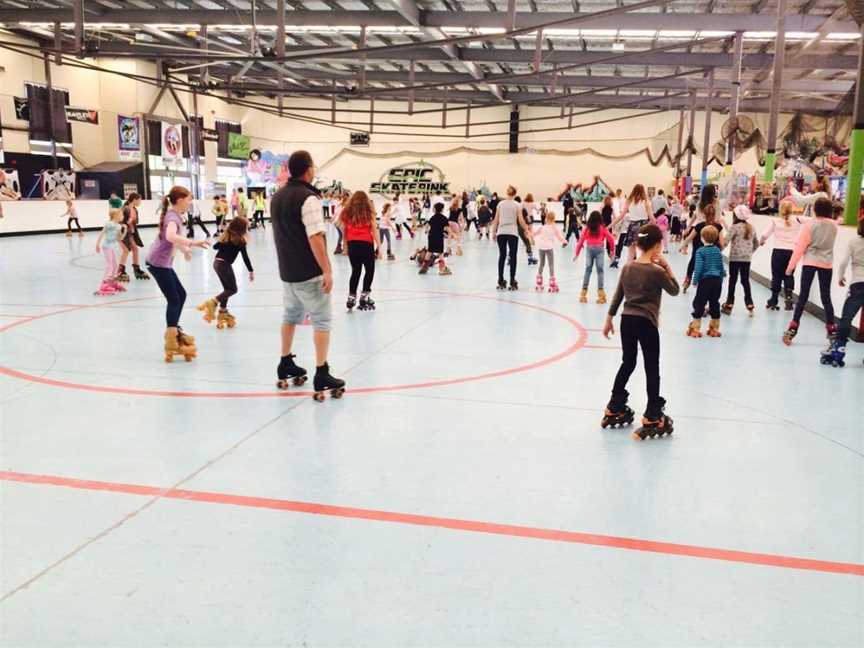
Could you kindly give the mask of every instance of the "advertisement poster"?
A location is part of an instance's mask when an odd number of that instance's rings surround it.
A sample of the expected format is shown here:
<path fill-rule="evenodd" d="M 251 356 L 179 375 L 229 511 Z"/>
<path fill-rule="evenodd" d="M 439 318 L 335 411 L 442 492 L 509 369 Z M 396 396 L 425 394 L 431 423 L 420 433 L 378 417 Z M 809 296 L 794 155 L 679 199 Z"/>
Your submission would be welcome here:
<path fill-rule="evenodd" d="M 370 193 L 387 194 L 401 193 L 408 194 L 431 194 L 440 193 L 445 194 L 449 193 L 449 184 L 446 180 L 443 173 L 438 167 L 421 160 L 421 161 L 404 164 L 390 169 L 383 174 L 378 182 L 373 182 L 370 186 Z"/>
<path fill-rule="evenodd" d="M 42 172 L 42 197 L 46 200 L 60 200 L 73 199 L 75 196 L 75 173 L 64 169 L 58 170 L 47 170 Z"/>
<path fill-rule="evenodd" d="M 184 157 L 184 152 L 181 127 L 178 125 L 162 122 L 162 138 L 161 142 L 162 154 L 162 158 L 167 162 L 172 162 L 180 160 Z"/>
<path fill-rule="evenodd" d="M 20 184 L 17 170 L 6 170 L 0 169 L 0 200 L 8 201 L 9 200 L 19 200 L 21 197 Z"/>
<path fill-rule="evenodd" d="M 271 193 L 286 183 L 289 177 L 288 166 L 289 154 L 276 154 L 270 151 L 262 151 L 258 149 L 254 149 L 249 152 L 246 162 L 241 164 L 247 187 L 265 187 Z"/>
<path fill-rule="evenodd" d="M 251 141 L 249 136 L 235 133 L 228 133 L 228 158 L 241 159 L 245 160 L 250 158 L 251 148 Z"/>
<path fill-rule="evenodd" d="M 65 107 L 66 118 L 70 123 L 73 121 L 97 125 L 99 124 L 99 114 L 96 110 L 68 107 Z"/>
<path fill-rule="evenodd" d="M 25 97 L 13 97 L 16 119 L 24 121 L 29 121 L 30 117 L 29 112 L 29 100 Z"/>
<path fill-rule="evenodd" d="M 141 152 L 141 136 L 140 119 L 137 117 L 118 116 L 118 141 L 119 155 L 121 159 L 139 159 Z"/>

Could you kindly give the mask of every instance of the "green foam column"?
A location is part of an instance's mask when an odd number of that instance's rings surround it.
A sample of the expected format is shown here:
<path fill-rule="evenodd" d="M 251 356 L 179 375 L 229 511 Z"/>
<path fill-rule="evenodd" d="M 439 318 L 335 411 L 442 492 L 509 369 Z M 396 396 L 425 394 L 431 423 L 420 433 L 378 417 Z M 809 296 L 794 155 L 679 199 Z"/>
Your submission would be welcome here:
<path fill-rule="evenodd" d="M 852 131 L 847 182 L 846 204 L 844 221 L 846 225 L 856 226 L 860 204 L 860 195 L 862 184 L 862 172 L 864 172 L 864 128 L 857 128 Z"/>
<path fill-rule="evenodd" d="M 773 151 L 766 152 L 765 165 L 765 181 L 769 183 L 774 181 L 774 174 L 776 163 L 776 153 Z"/>

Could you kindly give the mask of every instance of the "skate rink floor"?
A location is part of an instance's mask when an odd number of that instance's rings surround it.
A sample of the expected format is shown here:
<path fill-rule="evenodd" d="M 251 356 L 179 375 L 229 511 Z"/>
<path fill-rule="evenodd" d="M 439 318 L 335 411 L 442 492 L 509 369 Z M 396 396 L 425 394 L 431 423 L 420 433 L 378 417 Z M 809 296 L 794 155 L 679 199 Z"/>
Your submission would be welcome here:
<path fill-rule="evenodd" d="M 452 276 L 420 275 L 409 257 L 417 243 L 394 240 L 395 262 L 378 261 L 373 292 L 377 311 L 345 313 L 349 266 L 347 256 L 334 257 L 332 373 L 348 382 L 344 398 L 315 404 L 309 384 L 283 393 L 275 388 L 282 295 L 270 228 L 251 232 L 250 253 L 257 277 L 251 285 L 241 259 L 234 264 L 240 289 L 229 305 L 238 327 L 221 331 L 203 322 L 195 306 L 221 290 L 208 250 L 174 263 L 189 295 L 180 324 L 197 339 L 198 358 L 165 364 L 162 352 L 165 302 L 154 281 L 131 281 L 121 296 L 95 297 L 104 262 L 94 249 L 97 232 L 69 239 L 61 234 L 0 239 L 0 646 L 15 646 L 395 646 L 864 646 L 864 346 L 850 342 L 845 369 L 820 366 L 825 325 L 807 313 L 791 348 L 780 343 L 790 313 L 765 311 L 766 289 L 754 283 L 755 317 L 747 317 L 740 286 L 735 313 L 722 319 L 722 339 L 685 337 L 693 293 L 662 300 L 661 387 L 675 430 L 671 438 L 634 442 L 631 428 L 602 430 L 599 424 L 620 359 L 620 340 L 600 335 L 607 306 L 597 305 L 593 278 L 589 304 L 577 303 L 585 259 L 571 262 L 572 247 L 555 251 L 560 294 L 537 293 L 520 243 L 519 292 L 496 292 L 497 247 L 493 241 L 466 241 L 464 256 L 451 258 Z M 297 363 L 314 373 L 311 327 L 297 328 Z M 646 406 L 641 358 L 628 390 L 638 416 Z M 668 256 L 680 281 L 688 258 L 675 251 Z M 606 267 L 607 292 L 611 300 L 618 272 Z M 148 248 L 156 229 L 146 228 L 141 234 Z"/>

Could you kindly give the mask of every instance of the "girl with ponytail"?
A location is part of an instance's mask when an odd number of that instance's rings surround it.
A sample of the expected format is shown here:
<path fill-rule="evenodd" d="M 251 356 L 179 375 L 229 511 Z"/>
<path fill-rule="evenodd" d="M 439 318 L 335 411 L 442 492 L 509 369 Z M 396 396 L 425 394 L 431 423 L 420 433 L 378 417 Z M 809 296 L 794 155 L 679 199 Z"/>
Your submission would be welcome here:
<path fill-rule="evenodd" d="M 163 199 L 157 238 L 152 245 L 146 260 L 148 268 L 167 301 L 165 343 L 165 361 L 170 363 L 175 355 L 182 355 L 188 362 L 197 355 L 194 338 L 185 334 L 179 327 L 179 319 L 187 294 L 173 268 L 173 260 L 175 252 L 178 248 L 187 260 L 191 260 L 191 248 L 196 247 L 207 248 L 210 244 L 206 241 L 197 241 L 186 239 L 181 233 L 184 223 L 184 216 L 190 207 L 192 200 L 189 190 L 181 186 L 174 186 Z"/>

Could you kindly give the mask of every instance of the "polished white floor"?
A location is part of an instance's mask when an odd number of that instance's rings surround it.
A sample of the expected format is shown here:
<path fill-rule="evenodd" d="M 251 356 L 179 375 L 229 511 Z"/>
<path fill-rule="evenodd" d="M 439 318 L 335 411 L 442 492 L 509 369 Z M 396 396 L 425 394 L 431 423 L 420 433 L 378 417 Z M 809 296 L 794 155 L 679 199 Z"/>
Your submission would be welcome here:
<path fill-rule="evenodd" d="M 251 236 L 256 281 L 250 285 L 239 261 L 240 292 L 230 304 L 239 326 L 222 332 L 204 324 L 193 307 L 218 289 L 209 251 L 176 265 L 189 294 L 182 324 L 199 341 L 196 361 L 164 363 L 161 350 L 165 306 L 154 282 L 132 282 L 123 297 L 93 297 L 102 269 L 91 232 L 83 240 L 59 235 L 0 240 L 0 646 L 861 646 L 864 642 L 864 365 L 864 347 L 851 343 L 845 370 L 820 366 L 824 325 L 807 314 L 792 348 L 779 342 L 789 314 L 764 311 L 765 289 L 754 287 L 758 310 L 751 320 L 742 309 L 723 319 L 722 339 L 684 337 L 691 295 L 664 299 L 662 322 L 662 390 L 676 424 L 673 438 L 639 443 L 625 430 L 601 430 L 599 422 L 619 360 L 618 341 L 599 335 L 606 307 L 577 303 L 584 260 L 572 264 L 569 249 L 558 254 L 560 294 L 534 292 L 534 274 L 520 249 L 519 293 L 495 291 L 497 249 L 492 242 L 468 242 L 450 277 L 417 276 L 408 239 L 395 243 L 396 262 L 379 262 L 373 291 L 378 311 L 344 313 L 348 260 L 338 257 L 331 366 L 350 388 L 342 400 L 316 404 L 304 391 L 276 392 L 281 293 L 269 229 Z M 298 362 L 312 367 L 311 329 L 298 331 Z M 630 385 L 634 410 L 645 407 L 641 366 Z M 607 269 L 607 291 L 613 292 L 617 273 Z M 672 254 L 673 266 L 682 271 L 686 259 Z"/>

